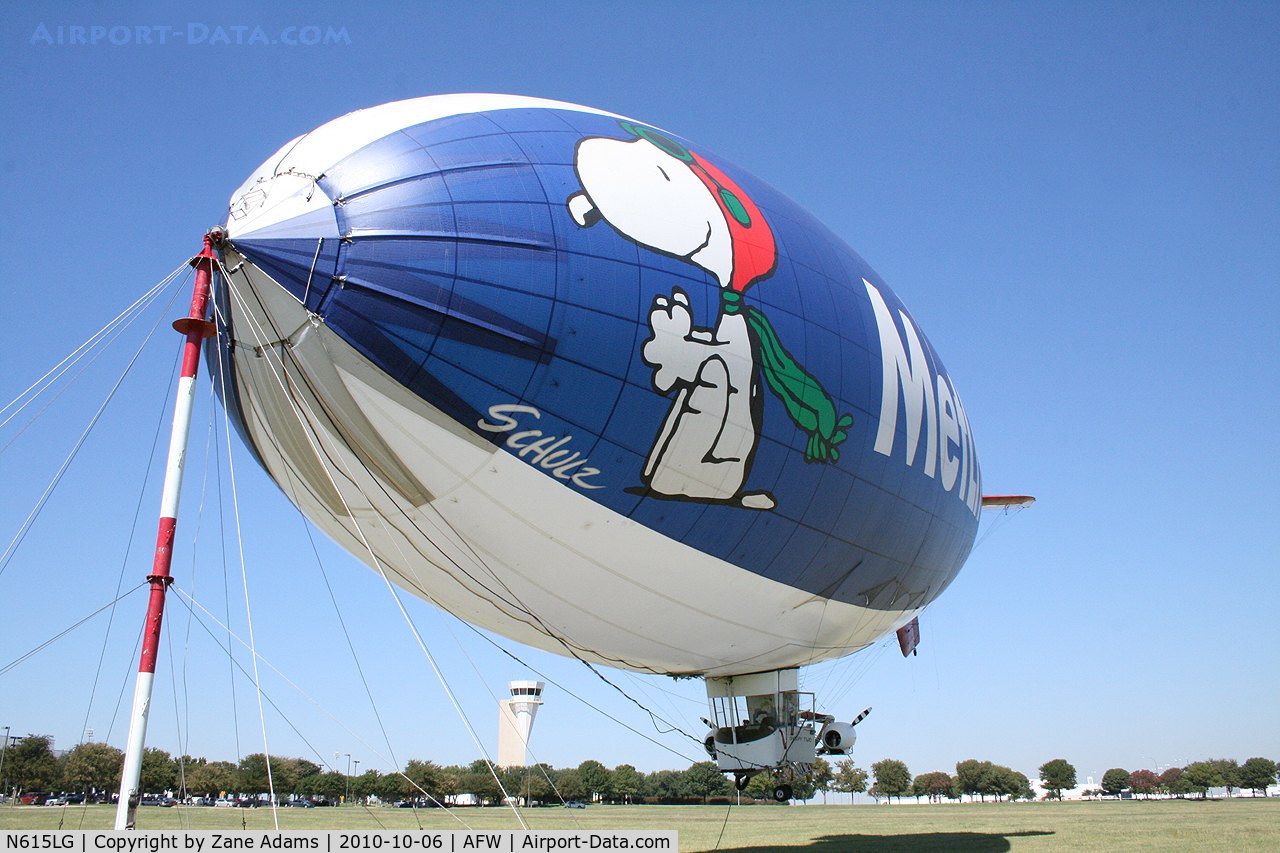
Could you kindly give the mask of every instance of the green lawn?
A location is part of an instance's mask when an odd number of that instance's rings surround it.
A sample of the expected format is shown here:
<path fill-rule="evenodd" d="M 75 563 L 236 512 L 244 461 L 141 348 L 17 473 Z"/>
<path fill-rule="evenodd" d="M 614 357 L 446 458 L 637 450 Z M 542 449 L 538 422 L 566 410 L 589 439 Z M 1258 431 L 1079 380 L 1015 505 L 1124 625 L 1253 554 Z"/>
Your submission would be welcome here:
<path fill-rule="evenodd" d="M 725 850 L 830 853 L 944 853 L 951 850 L 967 853 L 1061 853 L 1067 851 L 1219 851 L 1223 853 L 1280 852 L 1280 798 L 1247 799 L 1053 803 L 819 806 L 592 806 L 583 810 L 548 808 L 522 811 L 524 822 L 532 830 L 676 829 L 682 851 Z M 451 811 L 348 807 L 304 810 L 280 809 L 280 829 L 487 829 L 520 829 L 511 809 L 464 808 Z M 272 829 L 271 810 L 143 807 L 138 814 L 141 829 L 237 829 Z M 112 825 L 114 809 L 106 806 L 24 807 L 0 806 L 0 829 L 105 829 Z"/>

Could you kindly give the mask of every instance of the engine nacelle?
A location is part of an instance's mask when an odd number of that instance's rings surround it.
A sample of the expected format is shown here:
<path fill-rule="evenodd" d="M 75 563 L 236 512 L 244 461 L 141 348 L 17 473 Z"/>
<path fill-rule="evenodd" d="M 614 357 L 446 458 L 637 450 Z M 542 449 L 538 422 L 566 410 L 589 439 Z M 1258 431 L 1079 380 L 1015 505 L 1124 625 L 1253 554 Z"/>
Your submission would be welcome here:
<path fill-rule="evenodd" d="M 824 725 L 818 737 L 819 751 L 832 754 L 845 754 L 852 749 L 856 740 L 856 734 L 852 724 L 833 721 Z"/>

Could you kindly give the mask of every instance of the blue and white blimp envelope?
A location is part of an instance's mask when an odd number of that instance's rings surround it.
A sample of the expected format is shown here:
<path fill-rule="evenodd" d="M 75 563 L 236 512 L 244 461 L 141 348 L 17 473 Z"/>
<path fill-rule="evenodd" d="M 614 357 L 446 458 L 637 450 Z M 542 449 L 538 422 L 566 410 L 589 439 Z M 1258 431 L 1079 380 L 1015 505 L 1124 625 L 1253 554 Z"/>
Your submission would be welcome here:
<path fill-rule="evenodd" d="M 391 580 L 470 622 L 533 646 L 640 672 L 718 676 L 786 669 L 855 652 L 905 624 L 948 586 L 971 550 L 981 508 L 979 467 L 964 408 L 939 358 L 893 292 L 845 243 L 778 191 L 692 142 L 628 118 L 565 103 L 500 95 L 448 95 L 397 102 L 343 116 L 284 146 L 232 196 L 221 249 L 225 281 L 218 293 L 226 403 L 263 466 L 313 523 Z"/>

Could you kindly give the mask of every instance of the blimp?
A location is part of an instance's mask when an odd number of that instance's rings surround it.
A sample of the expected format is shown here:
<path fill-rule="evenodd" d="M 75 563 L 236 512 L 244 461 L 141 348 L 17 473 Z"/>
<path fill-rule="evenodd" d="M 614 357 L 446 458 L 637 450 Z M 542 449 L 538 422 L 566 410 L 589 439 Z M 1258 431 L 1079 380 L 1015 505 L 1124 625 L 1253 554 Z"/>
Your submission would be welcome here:
<path fill-rule="evenodd" d="M 897 296 L 845 242 L 772 186 L 673 132 L 611 112 L 531 97 L 461 93 L 405 100 L 347 114 L 285 144 L 236 190 L 214 238 L 221 274 L 214 296 L 218 345 L 208 352 L 221 399 L 255 458 L 311 522 L 388 580 L 464 620 L 529 646 L 633 672 L 705 678 L 710 711 L 706 748 L 741 787 L 756 772 L 773 772 L 779 800 L 820 753 L 844 754 L 853 743 L 853 725 L 821 711 L 799 687 L 799 668 L 859 651 L 907 625 L 953 581 L 972 548 L 983 504 L 981 471 L 966 411 L 941 359 Z"/>

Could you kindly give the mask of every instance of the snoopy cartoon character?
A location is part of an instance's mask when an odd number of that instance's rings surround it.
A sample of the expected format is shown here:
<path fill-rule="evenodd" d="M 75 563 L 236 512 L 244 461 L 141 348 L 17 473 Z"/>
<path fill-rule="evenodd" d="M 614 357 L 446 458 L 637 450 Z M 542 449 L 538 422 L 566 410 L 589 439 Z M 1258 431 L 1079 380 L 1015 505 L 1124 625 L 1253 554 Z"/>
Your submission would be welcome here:
<path fill-rule="evenodd" d="M 772 275 L 777 263 L 776 241 L 761 212 L 744 192 L 718 168 L 660 132 L 622 120 L 618 123 L 631 138 L 587 137 L 578 141 L 573 164 L 582 190 L 569 196 L 566 207 L 579 227 L 589 227 L 602 220 L 629 241 L 704 269 L 720 284 L 720 309 L 714 327 L 695 327 L 688 296 L 680 287 L 654 298 L 648 317 L 651 335 L 642 345 L 642 359 L 654 370 L 652 384 L 657 393 L 676 394 L 640 473 L 645 494 L 664 498 L 723 503 L 761 510 L 773 509 L 777 501 L 767 490 L 743 490 L 758 443 L 763 408 L 760 375 L 785 405 L 793 421 L 809 435 L 806 462 L 835 462 L 853 417 L 838 415 L 829 394 L 785 350 L 763 312 L 742 300 L 745 289 Z"/>

